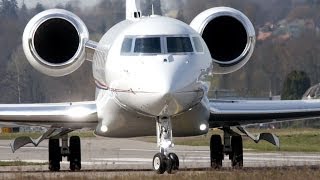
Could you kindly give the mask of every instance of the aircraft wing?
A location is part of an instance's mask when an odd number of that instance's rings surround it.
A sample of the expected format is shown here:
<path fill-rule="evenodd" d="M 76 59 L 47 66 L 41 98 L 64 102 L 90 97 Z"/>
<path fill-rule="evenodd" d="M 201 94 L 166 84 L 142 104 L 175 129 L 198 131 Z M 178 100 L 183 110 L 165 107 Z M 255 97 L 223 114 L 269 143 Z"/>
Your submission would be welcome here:
<path fill-rule="evenodd" d="M 0 104 L 0 125 L 23 126 L 41 126 L 49 128 L 68 128 L 72 129 L 87 128 L 95 127 L 98 121 L 96 103 L 97 102 L 91 101 L 87 102 L 65 103 L 43 104 Z"/>
<path fill-rule="evenodd" d="M 277 121 L 286 121 L 302 119 L 308 119 L 318 117 L 320 117 L 320 100 L 308 100 L 286 101 L 231 101 L 211 100 L 210 103 L 210 117 L 209 122 L 210 128 L 213 128 L 226 126 L 228 127 L 233 126 L 237 126 L 260 123 L 265 123 Z"/>

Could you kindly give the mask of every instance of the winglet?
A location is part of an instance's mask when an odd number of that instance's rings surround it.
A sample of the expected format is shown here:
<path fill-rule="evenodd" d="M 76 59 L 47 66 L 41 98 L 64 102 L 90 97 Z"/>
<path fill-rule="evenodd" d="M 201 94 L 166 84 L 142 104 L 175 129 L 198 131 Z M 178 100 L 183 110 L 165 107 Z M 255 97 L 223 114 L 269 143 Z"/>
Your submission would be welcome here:
<path fill-rule="evenodd" d="M 137 19 L 138 19 L 142 16 L 141 15 L 140 0 L 126 0 L 126 19 L 132 20 Z"/>

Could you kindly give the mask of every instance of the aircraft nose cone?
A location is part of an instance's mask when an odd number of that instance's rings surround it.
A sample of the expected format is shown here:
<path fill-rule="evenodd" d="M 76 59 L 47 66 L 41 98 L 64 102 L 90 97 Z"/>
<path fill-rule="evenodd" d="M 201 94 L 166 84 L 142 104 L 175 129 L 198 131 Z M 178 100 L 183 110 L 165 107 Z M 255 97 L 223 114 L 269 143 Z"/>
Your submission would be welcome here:
<path fill-rule="evenodd" d="M 152 64 L 149 66 L 145 65 L 138 70 L 140 71 L 136 71 L 135 76 L 132 76 L 132 80 L 126 81 L 128 88 L 132 90 L 132 93 L 118 93 L 117 96 L 119 102 L 143 114 L 155 116 L 172 116 L 188 110 L 200 102 L 204 94 L 201 83 L 197 81 L 199 75 L 182 59 L 177 60 L 172 60 L 166 63 L 162 62 L 156 65 Z"/>
<path fill-rule="evenodd" d="M 173 95 L 178 92 L 183 90 L 183 87 L 179 87 L 179 82 L 178 78 L 174 78 L 173 77 L 169 78 L 164 78 L 158 81 L 160 83 L 157 83 L 153 86 L 155 86 L 155 91 L 153 92 L 158 92 L 161 97 L 167 98 Z"/>
<path fill-rule="evenodd" d="M 154 83 L 154 90 L 153 97 L 149 97 L 148 101 L 149 106 L 145 106 L 145 111 L 150 112 L 154 115 L 159 116 L 170 116 L 175 115 L 192 107 L 202 99 L 203 95 L 203 91 L 197 88 L 195 84 L 191 84 L 184 80 L 180 74 L 176 74 L 169 76 L 163 76 L 161 80 L 159 79 L 155 85 Z"/>

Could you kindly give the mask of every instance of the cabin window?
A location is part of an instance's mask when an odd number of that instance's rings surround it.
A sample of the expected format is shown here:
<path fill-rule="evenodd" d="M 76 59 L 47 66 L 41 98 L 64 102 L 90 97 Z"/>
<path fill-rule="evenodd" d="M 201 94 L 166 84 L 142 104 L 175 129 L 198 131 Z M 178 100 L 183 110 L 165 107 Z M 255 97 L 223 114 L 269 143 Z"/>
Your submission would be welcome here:
<path fill-rule="evenodd" d="M 146 37 L 144 38 L 136 38 L 135 43 L 134 53 L 153 53 L 151 54 L 161 53 L 161 41 L 160 37 Z"/>
<path fill-rule="evenodd" d="M 122 53 L 130 53 L 131 52 L 133 39 L 131 38 L 125 38 L 122 45 L 121 52 Z"/>
<path fill-rule="evenodd" d="M 201 41 L 199 37 L 194 37 L 192 38 L 196 52 L 204 52 L 204 51 Z"/>
<path fill-rule="evenodd" d="M 189 52 L 193 52 L 193 49 L 190 38 L 188 37 L 167 37 L 167 49 L 168 53 L 180 53 Z"/>

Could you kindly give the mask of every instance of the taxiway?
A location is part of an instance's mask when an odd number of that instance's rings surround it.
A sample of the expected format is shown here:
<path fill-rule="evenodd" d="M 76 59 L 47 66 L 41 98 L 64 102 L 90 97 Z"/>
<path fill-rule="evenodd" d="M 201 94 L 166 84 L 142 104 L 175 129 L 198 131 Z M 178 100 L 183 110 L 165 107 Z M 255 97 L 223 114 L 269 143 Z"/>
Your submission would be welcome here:
<path fill-rule="evenodd" d="M 89 138 L 82 138 L 82 169 L 87 170 L 151 170 L 152 159 L 158 150 L 155 143 L 151 143 L 143 142 L 131 139 Z M 303 153 L 283 152 L 261 153 L 253 152 L 246 150 L 244 154 L 244 167 L 263 167 L 298 166 L 320 166 L 320 153 Z M 0 140 L 0 161 L 20 161 L 44 163 L 48 161 L 48 154 L 47 141 L 42 142 L 38 148 L 30 146 L 22 148 L 13 154 L 9 145 L 11 141 L 5 140 Z M 209 147 L 176 146 L 173 151 L 180 157 L 180 169 L 204 168 L 208 168 L 210 165 Z M 0 167 L 0 171 L 7 171 L 10 167 L 10 171 L 26 171 L 30 170 L 37 171 L 47 171 L 48 169 L 47 165 L 42 165 L 41 166 L 7 167 Z M 61 170 L 68 170 L 69 166 L 68 162 L 64 161 L 61 165 Z M 227 155 L 223 163 L 224 167 L 231 167 Z"/>

